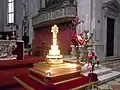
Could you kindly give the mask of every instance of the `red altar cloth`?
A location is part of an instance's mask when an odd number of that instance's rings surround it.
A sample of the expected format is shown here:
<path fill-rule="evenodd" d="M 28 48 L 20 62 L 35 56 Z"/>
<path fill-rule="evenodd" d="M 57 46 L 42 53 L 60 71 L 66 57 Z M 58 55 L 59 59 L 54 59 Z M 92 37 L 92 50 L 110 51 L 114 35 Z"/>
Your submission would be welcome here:
<path fill-rule="evenodd" d="M 89 80 L 87 76 L 84 76 L 81 78 L 67 82 L 63 82 L 65 83 L 55 85 L 51 83 L 45 84 L 45 85 L 41 83 L 34 80 L 28 76 L 27 75 L 25 76 L 17 76 L 17 78 L 21 81 L 23 82 L 21 83 L 27 84 L 27 85 L 35 90 L 66 90 L 81 86 L 82 85 L 86 84 L 90 81 Z"/>

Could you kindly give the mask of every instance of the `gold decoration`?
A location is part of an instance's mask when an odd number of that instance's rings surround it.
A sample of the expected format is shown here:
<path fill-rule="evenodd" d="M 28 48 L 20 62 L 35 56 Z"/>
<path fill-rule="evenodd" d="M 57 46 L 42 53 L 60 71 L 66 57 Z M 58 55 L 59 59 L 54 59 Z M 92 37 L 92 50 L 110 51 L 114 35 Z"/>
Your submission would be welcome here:
<path fill-rule="evenodd" d="M 60 58 L 64 57 L 60 54 L 60 50 L 58 49 L 57 40 L 57 34 L 59 31 L 59 27 L 58 29 L 57 25 L 53 25 L 55 26 L 52 26 L 51 31 L 53 33 L 52 40 L 53 45 L 51 45 L 51 49 L 49 50 L 49 54 L 45 57 L 47 58 L 49 63 L 63 63 L 63 60 Z M 54 60 L 53 61 L 53 59 L 54 59 Z"/>

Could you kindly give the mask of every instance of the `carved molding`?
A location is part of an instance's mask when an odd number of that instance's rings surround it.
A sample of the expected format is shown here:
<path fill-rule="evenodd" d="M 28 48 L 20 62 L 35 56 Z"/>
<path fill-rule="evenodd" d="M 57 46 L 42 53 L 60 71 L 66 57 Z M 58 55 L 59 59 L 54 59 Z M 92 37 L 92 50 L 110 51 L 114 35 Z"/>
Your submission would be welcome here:
<path fill-rule="evenodd" d="M 120 8 L 119 4 L 115 1 L 109 1 L 111 2 L 103 3 L 103 9 L 106 8 L 108 8 L 118 12 L 120 12 Z"/>
<path fill-rule="evenodd" d="M 109 1 L 111 2 L 104 3 L 102 8 L 103 8 L 104 15 L 106 18 L 107 15 L 111 15 L 115 17 L 117 17 L 119 15 L 120 11 L 120 9 L 118 3 L 115 1 Z"/>
<path fill-rule="evenodd" d="M 60 18 L 69 17 L 74 17 L 76 14 L 76 6 L 74 5 L 69 5 L 64 7 L 48 12 L 46 10 L 46 12 L 38 15 L 33 18 L 33 25 L 39 24 L 40 23 L 44 21 L 56 19 Z"/>
<path fill-rule="evenodd" d="M 12 52 L 16 47 L 17 47 L 16 42 L 15 40 L 0 40 L 0 60 L 4 58 L 12 58 L 13 57 Z M 15 54 L 15 59 L 17 57 Z"/>

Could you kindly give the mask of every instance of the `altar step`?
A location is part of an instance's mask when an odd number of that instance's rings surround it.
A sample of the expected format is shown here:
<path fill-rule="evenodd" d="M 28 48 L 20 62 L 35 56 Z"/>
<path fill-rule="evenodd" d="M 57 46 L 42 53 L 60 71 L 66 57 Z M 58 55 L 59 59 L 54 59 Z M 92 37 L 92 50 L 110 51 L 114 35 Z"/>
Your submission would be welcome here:
<path fill-rule="evenodd" d="M 98 78 L 101 82 L 98 84 L 102 84 L 112 80 L 118 78 L 120 76 L 120 72 L 114 71 L 110 72 L 110 73 L 99 76 L 98 77 Z"/>
<path fill-rule="evenodd" d="M 119 77 L 120 77 L 120 68 L 119 64 L 120 66 L 120 62 L 118 59 L 117 61 L 107 62 L 105 64 L 105 62 L 97 68 L 95 69 L 94 74 L 95 72 L 98 76 L 98 78 L 100 82 L 99 84 L 107 83 L 108 82 Z M 63 61 L 71 62 L 75 63 L 76 61 L 76 59 L 75 58 L 68 57 L 63 59 L 65 60 Z M 85 70 L 83 71 L 84 75 L 88 75 L 89 72 Z"/>
<path fill-rule="evenodd" d="M 95 73 L 98 75 L 98 78 L 100 82 L 99 84 L 102 84 L 112 80 L 120 76 L 120 72 L 116 71 L 114 71 L 110 68 L 107 68 L 103 66 L 100 66 L 98 70 L 97 68 L 94 72 Z M 83 75 L 88 75 L 89 72 L 87 71 L 83 73 L 85 74 Z"/>

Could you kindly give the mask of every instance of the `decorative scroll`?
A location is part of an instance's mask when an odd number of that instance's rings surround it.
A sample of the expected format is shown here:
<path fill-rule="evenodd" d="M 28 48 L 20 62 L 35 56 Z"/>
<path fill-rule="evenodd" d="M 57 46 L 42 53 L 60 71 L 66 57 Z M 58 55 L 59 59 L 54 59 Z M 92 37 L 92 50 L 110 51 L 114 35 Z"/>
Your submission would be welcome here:
<path fill-rule="evenodd" d="M 52 8 L 56 7 L 60 5 L 62 6 L 71 5 L 75 5 L 75 3 L 76 5 L 75 0 L 45 0 L 45 8 L 52 7 Z"/>
<path fill-rule="evenodd" d="M 16 55 L 12 55 L 12 51 L 17 47 L 16 42 L 17 41 L 7 40 L 0 40 L 0 59 L 9 58 L 14 58 L 12 57 L 16 58 L 17 56 Z"/>
<path fill-rule="evenodd" d="M 61 0 L 45 0 L 46 7 L 48 7 L 52 6 L 61 2 Z"/>

